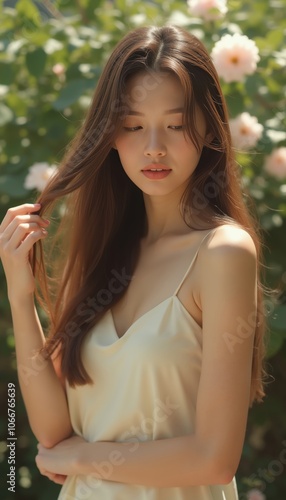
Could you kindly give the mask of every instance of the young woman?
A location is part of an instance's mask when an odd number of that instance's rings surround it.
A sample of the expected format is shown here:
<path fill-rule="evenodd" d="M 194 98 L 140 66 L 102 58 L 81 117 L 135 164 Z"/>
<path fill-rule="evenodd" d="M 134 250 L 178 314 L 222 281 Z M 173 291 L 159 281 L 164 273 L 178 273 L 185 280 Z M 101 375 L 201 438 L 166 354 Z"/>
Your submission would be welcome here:
<path fill-rule="evenodd" d="M 1 224 L 1 257 L 6 275 L 15 333 L 19 380 L 31 427 L 39 442 L 36 462 L 42 474 L 63 485 L 59 499 L 168 500 L 233 500 L 238 499 L 234 477 L 241 455 L 249 405 L 263 397 L 262 369 L 264 325 L 262 299 L 260 242 L 257 228 L 241 192 L 239 172 L 233 157 L 226 107 L 214 66 L 200 41 L 182 29 L 174 26 L 139 28 L 126 35 L 113 51 L 99 80 L 92 104 L 83 126 L 55 175 L 35 204 L 26 204 L 10 209 Z M 41 241 L 46 238 L 48 221 L 42 216 L 55 208 L 56 201 L 64 202 L 65 211 L 55 239 L 63 252 L 58 266 L 50 259 L 47 276 L 44 269 Z M 51 322 L 48 339 L 44 336 L 34 304 L 35 273 L 39 280 Z"/>

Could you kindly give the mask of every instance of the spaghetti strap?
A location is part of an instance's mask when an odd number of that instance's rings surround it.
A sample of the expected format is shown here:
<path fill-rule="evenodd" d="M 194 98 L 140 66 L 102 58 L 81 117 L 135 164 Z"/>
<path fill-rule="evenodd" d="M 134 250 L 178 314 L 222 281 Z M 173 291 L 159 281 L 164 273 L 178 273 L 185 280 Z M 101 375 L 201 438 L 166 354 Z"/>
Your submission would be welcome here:
<path fill-rule="evenodd" d="M 176 290 L 175 289 L 174 295 L 178 295 L 177 294 L 182 285 L 184 281 L 191 269 L 193 264 L 195 261 L 199 251 L 204 241 L 209 235 L 210 233 L 214 232 L 217 228 L 218 227 L 211 229 L 202 239 L 194 256 L 189 266 L 180 283 Z"/>

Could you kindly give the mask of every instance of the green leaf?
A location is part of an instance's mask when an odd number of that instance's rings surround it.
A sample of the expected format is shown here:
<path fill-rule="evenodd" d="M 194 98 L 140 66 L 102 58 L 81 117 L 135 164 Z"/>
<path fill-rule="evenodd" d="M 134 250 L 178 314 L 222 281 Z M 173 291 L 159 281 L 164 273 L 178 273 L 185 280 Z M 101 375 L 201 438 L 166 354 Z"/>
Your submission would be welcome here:
<path fill-rule="evenodd" d="M 267 353 L 266 357 L 268 358 L 272 357 L 279 351 L 282 346 L 284 341 L 284 337 L 280 333 L 273 331 L 271 331 L 268 342 L 267 349 Z"/>
<path fill-rule="evenodd" d="M 53 103 L 53 107 L 57 110 L 62 110 L 75 102 L 83 95 L 86 90 L 95 87 L 95 83 L 94 79 L 77 79 L 70 82 L 63 88 L 58 97 Z"/>
<path fill-rule="evenodd" d="M 3 63 L 1 61 L 0 66 L 0 84 L 3 85 L 10 85 L 13 81 L 14 77 L 14 73 L 13 68 L 11 64 Z"/>
<path fill-rule="evenodd" d="M 27 27 L 25 27 L 26 29 L 25 30 L 29 39 L 31 45 L 34 45 L 38 47 L 43 47 L 47 42 L 50 38 L 50 37 L 49 33 L 45 32 L 44 30 L 40 30 L 36 28 L 31 25 L 29 30 L 29 32 Z"/>
<path fill-rule="evenodd" d="M 24 181 L 27 174 L 25 171 L 24 173 L 18 174 L 16 178 L 16 176 L 8 176 L 10 175 L 2 176 L 0 178 L 0 193 L 2 193 L 16 198 L 20 197 L 27 196 L 27 191 L 24 187 Z"/>
<path fill-rule="evenodd" d="M 282 30 L 277 29 L 273 30 L 268 33 L 266 38 L 268 42 L 272 49 L 274 49 L 278 47 L 283 43 L 284 39 L 284 35 L 283 30 Z"/>
<path fill-rule="evenodd" d="M 10 108 L 5 105 L 4 103 L 0 103 L 0 126 L 2 126 L 12 121 L 14 116 L 13 113 Z"/>
<path fill-rule="evenodd" d="M 40 25 L 40 17 L 38 9 L 35 7 L 34 3 L 30 0 L 18 0 L 16 3 L 16 8 L 17 12 L 25 18 L 31 21 L 36 25 Z"/>
<path fill-rule="evenodd" d="M 286 339 L 286 305 L 278 305 L 274 310 L 272 315 L 269 319 L 269 326 L 274 329 L 277 330 L 284 332 L 285 337 Z"/>
<path fill-rule="evenodd" d="M 47 54 L 45 52 L 42 48 L 38 48 L 33 51 L 26 54 L 26 61 L 27 67 L 31 75 L 38 77 L 43 73 L 45 66 L 47 58 Z"/>
<path fill-rule="evenodd" d="M 238 92 L 232 92 L 231 94 L 226 96 L 226 98 L 231 118 L 235 118 L 236 116 L 244 111 L 245 111 L 245 105 L 243 96 Z"/>

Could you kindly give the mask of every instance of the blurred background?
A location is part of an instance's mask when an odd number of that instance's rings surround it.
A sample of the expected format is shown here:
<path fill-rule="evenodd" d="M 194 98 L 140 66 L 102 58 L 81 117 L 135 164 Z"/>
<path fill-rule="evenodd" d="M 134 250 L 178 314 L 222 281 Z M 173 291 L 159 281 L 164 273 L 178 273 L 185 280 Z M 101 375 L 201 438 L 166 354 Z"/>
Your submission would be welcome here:
<path fill-rule="evenodd" d="M 182 26 L 202 40 L 214 59 L 228 104 L 234 145 L 242 172 L 242 180 L 246 193 L 255 201 L 255 209 L 263 229 L 265 264 L 265 284 L 277 290 L 277 300 L 265 298 L 264 309 L 270 331 L 267 350 L 267 366 L 270 378 L 264 403 L 254 405 L 250 410 L 246 437 L 237 477 L 240 500 L 286 500 L 286 428 L 285 405 L 286 369 L 286 112 L 286 0 L 230 1 L 216 0 L 143 0 L 46 0 L 41 1 L 22 0 L 0 1 L 0 221 L 9 207 L 34 200 L 60 162 L 67 145 L 81 125 L 102 68 L 113 47 L 129 30 L 141 25 L 159 25 L 170 23 Z M 35 461 L 37 442 L 30 430 L 17 379 L 13 332 L 3 268 L 0 263 L 0 364 L 1 374 L 0 445 L 1 499 L 51 500 L 57 498 L 60 487 L 39 474 Z M 16 385 L 16 493 L 8 493 L 7 484 L 7 391 L 9 382 Z"/>

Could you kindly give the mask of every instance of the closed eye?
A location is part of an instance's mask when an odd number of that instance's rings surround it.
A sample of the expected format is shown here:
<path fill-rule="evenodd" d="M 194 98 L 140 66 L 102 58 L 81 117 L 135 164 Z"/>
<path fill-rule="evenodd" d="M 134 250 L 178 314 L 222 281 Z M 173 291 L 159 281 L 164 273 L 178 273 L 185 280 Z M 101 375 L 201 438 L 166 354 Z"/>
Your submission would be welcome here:
<path fill-rule="evenodd" d="M 179 126 L 169 126 L 170 129 L 175 130 L 182 130 L 183 128 L 183 126 L 181 125 Z"/>
<path fill-rule="evenodd" d="M 135 132 L 143 128 L 142 126 L 136 126 L 134 127 L 124 127 L 124 130 L 128 132 Z M 183 128 L 183 126 L 181 125 L 174 126 L 176 125 L 172 126 L 167 127 L 175 131 L 181 131 Z"/>
<path fill-rule="evenodd" d="M 134 132 L 140 129 L 142 129 L 142 127 L 140 126 L 136 126 L 138 127 L 124 127 L 124 130 L 131 132 Z"/>

